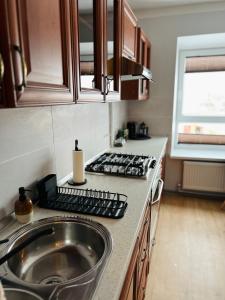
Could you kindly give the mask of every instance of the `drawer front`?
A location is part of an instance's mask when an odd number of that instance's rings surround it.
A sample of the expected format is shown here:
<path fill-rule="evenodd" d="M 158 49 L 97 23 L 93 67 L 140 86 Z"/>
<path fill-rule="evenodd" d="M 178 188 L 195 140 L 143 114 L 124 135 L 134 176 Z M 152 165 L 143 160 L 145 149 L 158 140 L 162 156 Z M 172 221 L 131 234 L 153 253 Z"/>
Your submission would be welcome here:
<path fill-rule="evenodd" d="M 138 261 L 138 282 L 140 282 L 141 278 L 141 274 L 142 274 L 145 262 L 147 257 L 148 257 L 149 251 L 149 243 L 148 239 L 149 233 L 149 224 L 148 227 L 146 225 L 143 238 L 142 243 L 140 249 Z"/>
<path fill-rule="evenodd" d="M 141 279 L 141 275 L 143 271 L 144 265 L 145 262 L 149 255 L 149 248 L 150 240 L 149 242 L 150 232 L 150 210 L 149 205 L 146 210 L 141 232 L 140 241 L 139 248 L 140 246 L 138 261 L 138 286 Z"/>

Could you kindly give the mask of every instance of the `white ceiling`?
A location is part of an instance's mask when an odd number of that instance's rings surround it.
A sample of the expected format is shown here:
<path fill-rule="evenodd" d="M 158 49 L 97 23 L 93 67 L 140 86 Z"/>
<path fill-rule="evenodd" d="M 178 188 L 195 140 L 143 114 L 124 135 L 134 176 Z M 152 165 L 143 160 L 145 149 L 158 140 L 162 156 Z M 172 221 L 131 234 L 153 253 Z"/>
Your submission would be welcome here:
<path fill-rule="evenodd" d="M 225 1 L 213 0 L 128 0 L 129 3 L 133 9 L 141 10 L 146 9 L 161 8 L 177 6 L 188 5 L 199 4 L 212 3 L 225 2 Z"/>

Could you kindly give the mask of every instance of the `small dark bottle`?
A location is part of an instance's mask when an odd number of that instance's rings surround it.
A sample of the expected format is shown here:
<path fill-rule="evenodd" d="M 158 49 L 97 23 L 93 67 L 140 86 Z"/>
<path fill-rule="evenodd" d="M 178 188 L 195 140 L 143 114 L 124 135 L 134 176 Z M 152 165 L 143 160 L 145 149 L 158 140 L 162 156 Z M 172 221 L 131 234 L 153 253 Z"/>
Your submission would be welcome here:
<path fill-rule="evenodd" d="M 15 214 L 18 221 L 19 222 L 24 224 L 30 222 L 32 218 L 33 212 L 33 205 L 31 199 L 26 196 L 26 191 L 24 187 L 20 187 L 19 190 L 19 198 L 15 203 Z"/>

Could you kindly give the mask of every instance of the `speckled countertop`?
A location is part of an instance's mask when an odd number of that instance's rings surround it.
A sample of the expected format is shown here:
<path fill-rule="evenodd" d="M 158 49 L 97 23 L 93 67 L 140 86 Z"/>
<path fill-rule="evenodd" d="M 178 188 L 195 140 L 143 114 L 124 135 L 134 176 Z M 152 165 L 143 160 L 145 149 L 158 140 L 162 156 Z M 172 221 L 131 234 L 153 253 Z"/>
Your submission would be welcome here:
<path fill-rule="evenodd" d="M 111 148 L 110 152 L 116 152 L 137 154 L 150 155 L 155 156 L 157 160 L 157 164 L 154 170 L 152 170 L 147 180 L 140 179 L 117 177 L 112 176 L 87 174 L 87 184 L 81 188 L 97 189 L 126 194 L 128 197 L 128 208 L 123 218 L 118 220 L 99 217 L 90 216 L 90 218 L 104 225 L 110 231 L 113 241 L 113 247 L 112 252 L 104 269 L 92 300 L 118 300 L 120 295 L 124 280 L 137 236 L 140 228 L 144 212 L 145 204 L 149 197 L 150 190 L 159 165 L 160 160 L 165 152 L 167 138 L 159 137 L 155 137 L 149 140 L 137 141 L 129 141 L 121 148 Z M 33 221 L 43 218 L 60 215 L 60 212 L 51 210 L 41 209 L 36 207 L 34 212 Z M 18 228 L 18 223 L 14 222 L 1 233 L 1 238 Z M 62 215 L 74 215 L 62 211 Z"/>

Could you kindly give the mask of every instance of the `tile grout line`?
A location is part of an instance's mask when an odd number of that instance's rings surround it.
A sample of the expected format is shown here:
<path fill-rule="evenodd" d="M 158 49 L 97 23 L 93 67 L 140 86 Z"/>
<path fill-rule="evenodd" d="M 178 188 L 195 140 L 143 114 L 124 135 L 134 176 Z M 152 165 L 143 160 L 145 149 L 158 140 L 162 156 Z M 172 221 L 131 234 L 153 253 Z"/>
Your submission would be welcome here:
<path fill-rule="evenodd" d="M 51 106 L 51 119 L 52 135 L 53 150 L 53 154 L 54 158 L 53 157 L 54 162 L 54 166 L 56 175 L 57 175 L 57 165 L 56 156 L 56 152 L 55 148 L 56 150 L 55 140 L 54 127 L 53 112 L 53 106 Z"/>
<path fill-rule="evenodd" d="M 6 160 L 1 162 L 0 165 L 0 166 L 13 161 L 16 159 L 24 157 L 30 154 L 38 152 L 42 150 L 42 149 L 46 149 L 50 148 L 48 146 L 44 146 L 44 147 L 39 148 L 32 151 L 27 152 L 16 156 L 13 156 L 13 158 L 9 159 Z"/>

